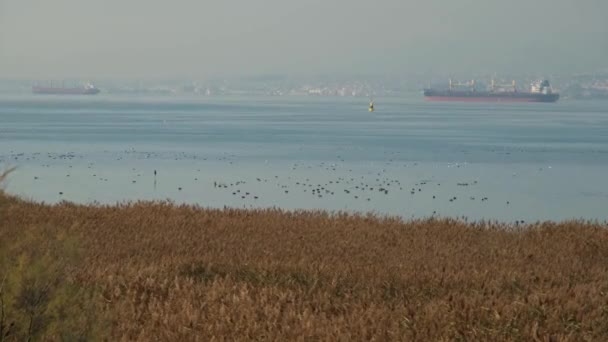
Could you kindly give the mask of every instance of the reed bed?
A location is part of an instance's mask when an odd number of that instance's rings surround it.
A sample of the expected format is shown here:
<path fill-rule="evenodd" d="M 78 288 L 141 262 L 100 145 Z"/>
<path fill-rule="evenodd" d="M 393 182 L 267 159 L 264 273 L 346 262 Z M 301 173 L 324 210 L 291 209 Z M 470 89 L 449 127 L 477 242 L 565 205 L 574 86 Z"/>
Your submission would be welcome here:
<path fill-rule="evenodd" d="M 351 341 L 360 340 L 457 341 L 608 341 L 608 231 L 605 223 L 576 221 L 557 223 L 546 222 L 523 225 L 430 218 L 405 222 L 397 218 L 312 211 L 209 209 L 194 206 L 143 202 L 103 206 L 70 204 L 46 205 L 0 195 L 0 241 L 12 241 L 27 233 L 39 236 L 69 236 L 78 241 L 79 266 L 71 271 L 70 281 L 82 287 L 95 289 L 95 309 L 105 324 L 101 330 L 106 340 L 174 341 L 253 340 Z"/>

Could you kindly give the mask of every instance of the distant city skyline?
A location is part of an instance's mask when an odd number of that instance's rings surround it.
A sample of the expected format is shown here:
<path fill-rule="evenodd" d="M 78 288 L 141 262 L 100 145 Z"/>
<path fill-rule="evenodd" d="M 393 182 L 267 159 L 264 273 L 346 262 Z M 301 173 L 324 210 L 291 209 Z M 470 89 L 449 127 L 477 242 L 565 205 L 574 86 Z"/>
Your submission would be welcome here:
<path fill-rule="evenodd" d="M 420 97 L 423 88 L 448 89 L 448 77 L 424 75 L 411 75 L 404 77 L 393 76 L 389 77 L 383 76 L 375 77 L 367 75 L 333 77 L 329 76 L 323 77 L 308 76 L 304 77 L 291 77 L 276 75 L 261 76 L 199 79 L 113 80 L 105 79 L 94 83 L 101 91 L 101 95 L 126 95 L 181 96 L 231 96 L 235 95 L 260 96 L 322 96 L 355 97 Z M 608 71 L 595 73 L 563 75 L 550 78 L 553 89 L 561 94 L 562 99 L 608 99 Z M 14 94 L 31 94 L 33 85 L 42 87 L 59 86 L 68 88 L 83 87 L 86 83 L 78 79 L 56 80 L 10 80 L 0 78 L 0 96 Z M 480 90 L 489 89 L 492 78 L 498 84 L 511 86 L 511 80 L 515 80 L 518 89 L 526 91 L 530 89 L 530 85 L 541 78 L 530 75 L 477 75 L 471 78 L 461 77 L 450 77 L 455 82 L 467 82 L 471 79 L 476 79 L 476 88 Z"/>
<path fill-rule="evenodd" d="M 223 2 L 140 0 L 121 1 L 117 0 L 92 1 L 72 0 L 0 0 L 0 79 L 119 79 L 203 78 L 244 75 L 387 75 L 416 73 L 423 75 L 514 73 L 546 75 L 604 70 L 608 67 L 608 22 L 604 19 L 608 10 L 608 0 L 538 0 L 534 1 L 516 0 L 495 2 L 486 0 L 430 1 L 381 0 L 376 2 L 353 0 L 290 2 L 279 0 L 267 0 L 262 3 L 242 0 Z"/>

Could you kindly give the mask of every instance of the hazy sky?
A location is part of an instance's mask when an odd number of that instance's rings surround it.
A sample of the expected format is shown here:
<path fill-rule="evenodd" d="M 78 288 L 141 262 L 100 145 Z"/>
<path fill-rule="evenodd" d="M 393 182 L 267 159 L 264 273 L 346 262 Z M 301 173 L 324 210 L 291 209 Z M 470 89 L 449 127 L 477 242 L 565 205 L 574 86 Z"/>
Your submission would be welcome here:
<path fill-rule="evenodd" d="M 414 72 L 522 72 L 552 73 L 590 71 L 608 67 L 608 0 L 297 0 L 0 0 L 0 78 L 128 78 L 203 77 L 211 75 L 302 74 L 342 73 L 395 74 Z"/>

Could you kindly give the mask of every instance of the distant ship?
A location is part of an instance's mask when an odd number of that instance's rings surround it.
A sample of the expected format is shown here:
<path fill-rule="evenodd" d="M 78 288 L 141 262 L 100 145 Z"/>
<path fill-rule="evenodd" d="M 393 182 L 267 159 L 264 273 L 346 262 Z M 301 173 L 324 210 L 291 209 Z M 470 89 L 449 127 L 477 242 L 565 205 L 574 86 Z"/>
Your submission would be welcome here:
<path fill-rule="evenodd" d="M 477 102 L 556 102 L 559 98 L 559 94 L 553 91 L 547 80 L 537 81 L 532 83 L 529 91 L 522 92 L 517 89 L 515 81 L 508 85 L 496 85 L 493 79 L 489 90 L 478 90 L 476 89 L 474 80 L 464 83 L 454 83 L 450 80 L 448 89 L 436 89 L 430 88 L 424 89 L 424 95 L 428 101 L 454 101 Z"/>
<path fill-rule="evenodd" d="M 69 88 L 61 86 L 62 87 L 55 87 L 51 84 L 52 85 L 48 87 L 38 86 L 33 86 L 31 91 L 35 94 L 43 94 L 66 95 L 93 95 L 97 94 L 101 91 L 89 82 L 83 86 L 79 87 L 75 87 Z"/>

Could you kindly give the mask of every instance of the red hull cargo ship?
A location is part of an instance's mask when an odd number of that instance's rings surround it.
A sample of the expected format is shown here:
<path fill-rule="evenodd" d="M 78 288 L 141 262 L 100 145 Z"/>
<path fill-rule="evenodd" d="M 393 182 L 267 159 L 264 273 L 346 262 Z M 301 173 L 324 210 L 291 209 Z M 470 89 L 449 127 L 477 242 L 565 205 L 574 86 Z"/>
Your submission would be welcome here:
<path fill-rule="evenodd" d="M 47 87 L 39 86 L 33 86 L 31 91 L 35 94 L 61 95 L 92 95 L 99 94 L 100 90 L 90 83 L 80 87 L 65 88 L 67 87 L 57 87 L 51 86 Z"/>
<path fill-rule="evenodd" d="M 448 89 L 434 89 L 432 88 L 424 89 L 424 95 L 427 100 L 432 101 L 452 101 L 475 102 L 556 102 L 559 98 L 559 94 L 553 91 L 547 80 L 533 82 L 529 91 L 522 92 L 517 90 L 514 80 L 508 87 L 496 85 L 492 80 L 491 90 L 477 90 L 475 87 L 475 80 L 464 83 L 454 83 L 450 80 Z"/>

